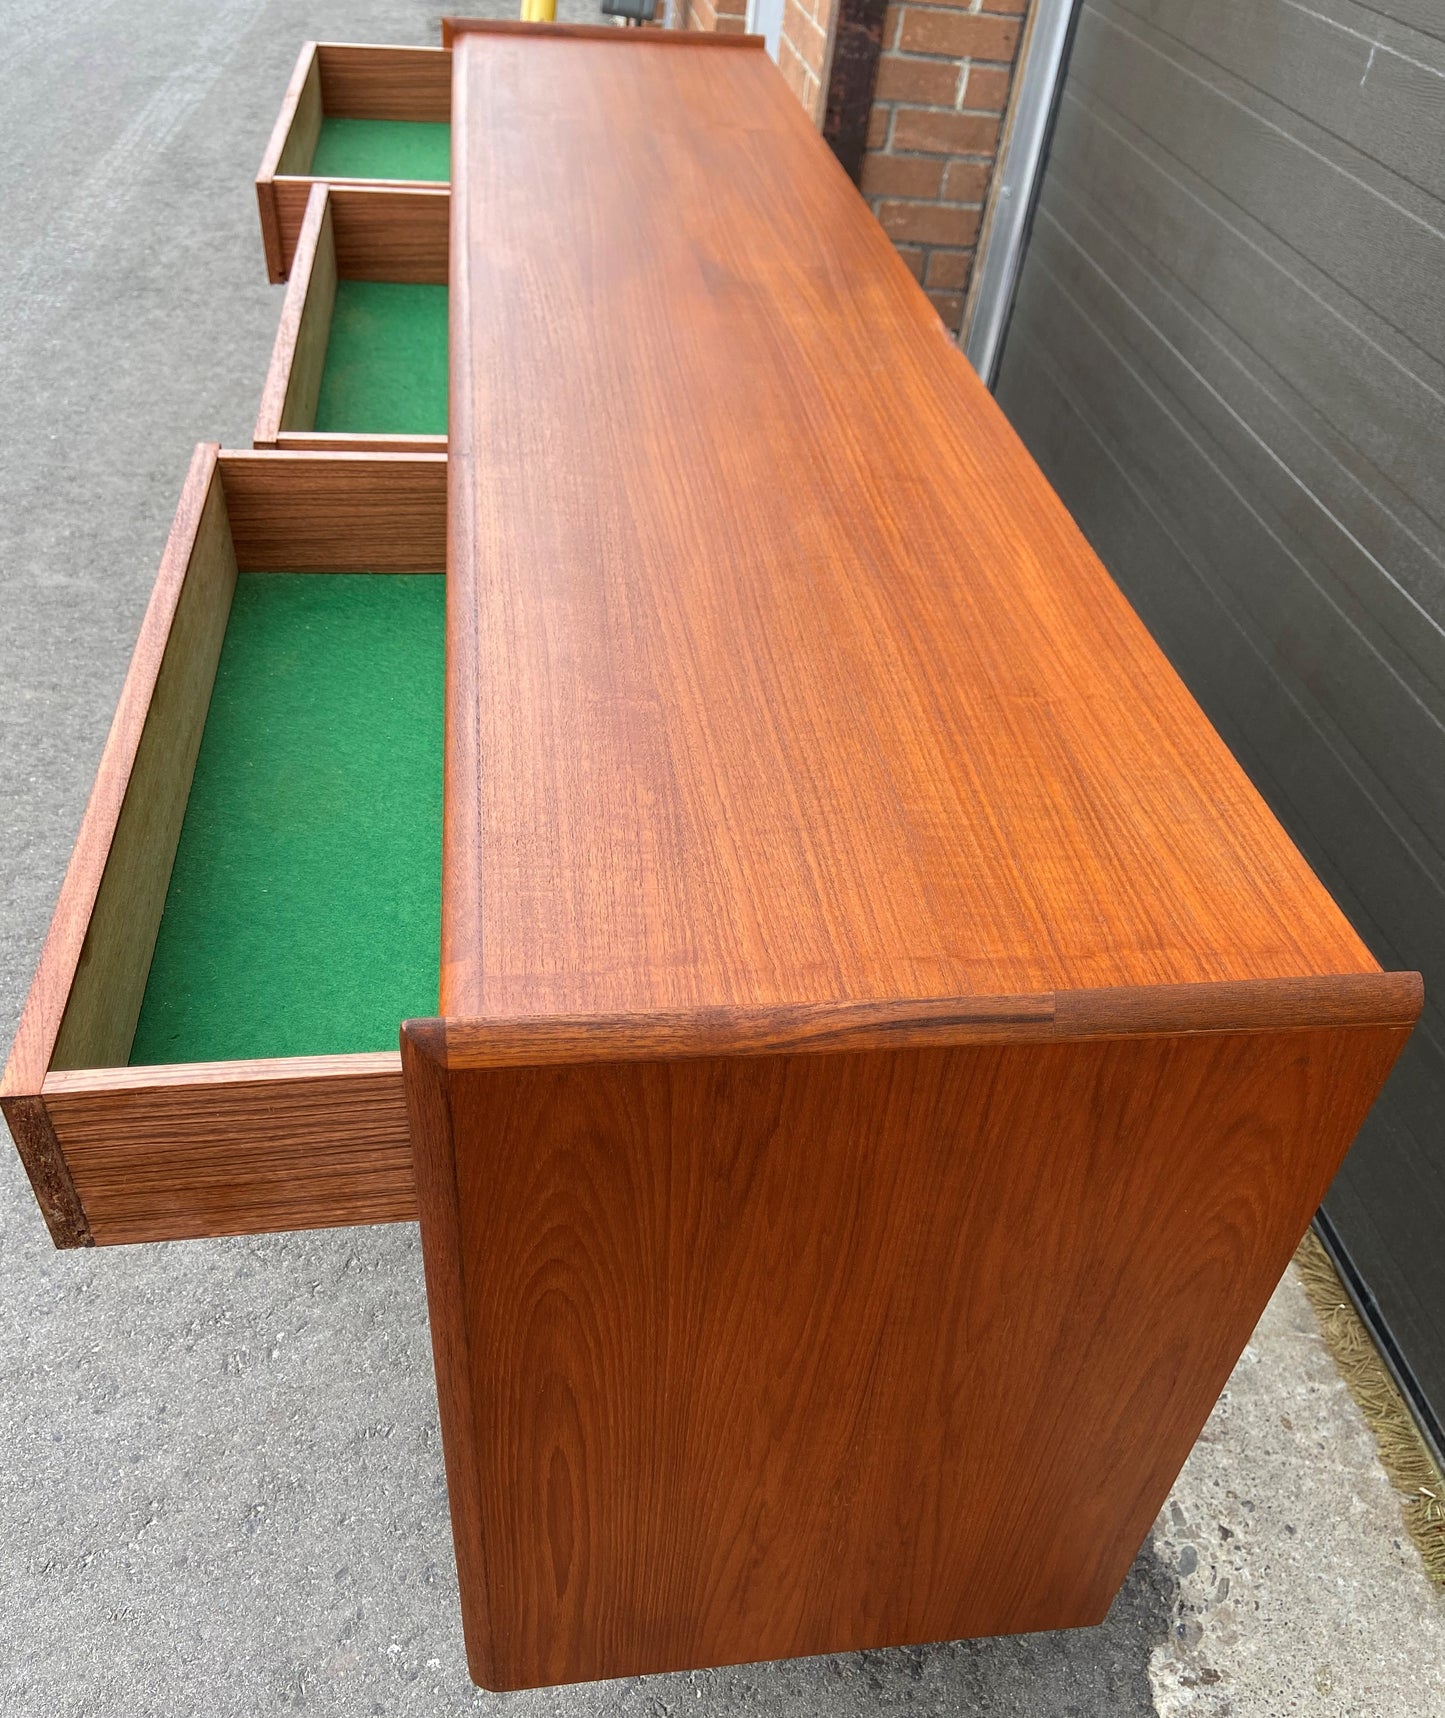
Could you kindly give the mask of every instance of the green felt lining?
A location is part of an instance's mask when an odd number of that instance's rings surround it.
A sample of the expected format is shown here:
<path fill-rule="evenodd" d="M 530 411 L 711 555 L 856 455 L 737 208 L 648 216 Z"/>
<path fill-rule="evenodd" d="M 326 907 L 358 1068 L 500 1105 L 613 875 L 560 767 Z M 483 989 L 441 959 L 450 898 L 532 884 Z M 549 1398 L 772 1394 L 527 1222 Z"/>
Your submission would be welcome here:
<path fill-rule="evenodd" d="M 130 1061 L 136 1065 L 394 1050 L 403 1018 L 436 1014 L 439 978 L 445 596 L 442 575 L 242 574 L 238 580 Z"/>
<path fill-rule="evenodd" d="M 381 179 L 448 183 L 450 179 L 450 125 L 446 123 L 323 117 L 309 172 L 317 178 Z"/>
<path fill-rule="evenodd" d="M 317 431 L 362 433 L 446 435 L 447 431 L 448 291 L 446 285 L 343 280 L 338 281 L 315 418 Z"/>

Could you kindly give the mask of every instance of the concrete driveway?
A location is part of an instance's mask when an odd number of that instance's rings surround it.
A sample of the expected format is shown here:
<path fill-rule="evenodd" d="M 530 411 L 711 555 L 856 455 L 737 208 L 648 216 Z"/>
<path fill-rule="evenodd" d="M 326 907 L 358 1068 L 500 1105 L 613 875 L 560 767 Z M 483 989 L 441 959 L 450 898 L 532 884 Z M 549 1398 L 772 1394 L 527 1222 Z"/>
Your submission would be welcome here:
<path fill-rule="evenodd" d="M 464 1671 L 417 1234 L 410 1226 L 80 1253 L 53 1253 L 17 1161 L 0 1149 L 0 1710 L 11 1718 L 277 1713 L 751 1713 L 803 1718 L 895 1711 L 1086 1718 L 1159 1713 L 1425 1718 L 1445 1711 L 1445 1617 L 1425 1582 L 1362 1424 L 1334 1375 L 1300 1291 L 1286 1282 L 1107 1623 L 1093 1631 L 788 1663 L 504 1697 L 474 1691 Z M 399 0 L 95 0 L 80 9 L 42 0 L 0 0 L 0 378 L 0 1035 L 13 1031 L 107 729 L 190 451 L 199 438 L 246 446 L 281 301 L 265 279 L 251 180 L 302 38 L 436 42 L 438 12 Z M 564 0 L 565 15 L 596 16 L 581 0 Z M 1069 1475 L 1059 1474 L 1059 1510 L 1070 1508 Z"/>

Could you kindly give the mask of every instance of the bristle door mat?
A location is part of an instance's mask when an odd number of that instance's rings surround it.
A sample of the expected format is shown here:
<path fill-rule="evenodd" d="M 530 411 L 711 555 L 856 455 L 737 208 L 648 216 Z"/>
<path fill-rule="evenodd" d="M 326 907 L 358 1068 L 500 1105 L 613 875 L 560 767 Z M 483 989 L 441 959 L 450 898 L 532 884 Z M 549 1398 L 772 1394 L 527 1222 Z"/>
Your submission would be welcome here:
<path fill-rule="evenodd" d="M 399 435 L 409 434 L 445 436 L 447 432 L 448 290 L 445 285 L 342 280 L 338 284 L 315 416 L 317 431 Z"/>
<path fill-rule="evenodd" d="M 395 1050 L 402 1019 L 436 1014 L 439 980 L 445 582 L 441 575 L 243 573 L 238 580 L 132 1052 L 132 1065 Z"/>
<path fill-rule="evenodd" d="M 310 167 L 310 175 L 320 178 L 374 179 L 449 183 L 450 177 L 450 125 L 446 123 L 324 117 Z"/>

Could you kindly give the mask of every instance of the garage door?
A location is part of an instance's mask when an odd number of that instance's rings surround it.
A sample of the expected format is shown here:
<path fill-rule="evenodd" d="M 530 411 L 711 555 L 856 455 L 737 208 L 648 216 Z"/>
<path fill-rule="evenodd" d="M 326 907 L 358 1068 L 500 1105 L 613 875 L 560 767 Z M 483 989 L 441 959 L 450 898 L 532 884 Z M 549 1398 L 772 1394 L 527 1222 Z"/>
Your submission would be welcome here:
<path fill-rule="evenodd" d="M 1329 1232 L 1377 1316 L 1438 1443 L 1445 1412 L 1445 8 L 1436 0 L 1089 0 L 1080 8 L 1041 193 L 999 368 L 998 398 L 1102 557 L 1254 779 L 1385 966 L 1424 971 L 1428 1008 L 1410 1048 L 1325 1204 Z"/>

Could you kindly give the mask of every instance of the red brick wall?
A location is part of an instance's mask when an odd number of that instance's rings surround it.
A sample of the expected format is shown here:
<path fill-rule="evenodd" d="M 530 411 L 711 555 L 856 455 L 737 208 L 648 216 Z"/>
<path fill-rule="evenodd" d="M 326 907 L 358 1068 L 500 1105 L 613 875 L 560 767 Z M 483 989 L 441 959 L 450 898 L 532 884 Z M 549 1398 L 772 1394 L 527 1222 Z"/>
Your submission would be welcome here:
<path fill-rule="evenodd" d="M 827 73 L 831 47 L 832 0 L 786 0 L 778 62 L 780 70 L 815 124 L 821 124 L 825 102 Z"/>
<path fill-rule="evenodd" d="M 831 45 L 830 30 L 833 0 L 786 0 L 778 59 L 779 69 L 816 125 L 821 122 L 825 96 L 825 82 Z M 675 27 L 732 34 L 745 32 L 747 0 L 675 0 Z"/>
<path fill-rule="evenodd" d="M 861 187 L 881 224 L 923 285 L 949 330 L 958 330 L 1022 24 L 1025 0 L 907 0 L 888 6 Z"/>
<path fill-rule="evenodd" d="M 862 193 L 952 333 L 959 328 L 1027 0 L 893 0 L 886 15 L 861 180 Z M 787 0 L 778 66 L 815 123 L 821 124 L 826 103 L 835 0 Z M 745 28 L 746 0 L 675 0 L 675 24 L 684 28 L 739 32 Z"/>
<path fill-rule="evenodd" d="M 723 33 L 743 34 L 745 30 L 746 0 L 677 0 L 675 27 Z"/>

